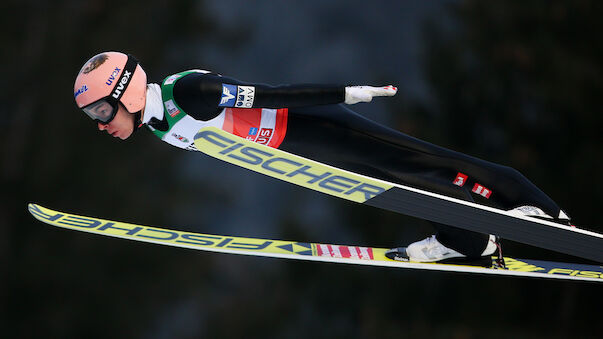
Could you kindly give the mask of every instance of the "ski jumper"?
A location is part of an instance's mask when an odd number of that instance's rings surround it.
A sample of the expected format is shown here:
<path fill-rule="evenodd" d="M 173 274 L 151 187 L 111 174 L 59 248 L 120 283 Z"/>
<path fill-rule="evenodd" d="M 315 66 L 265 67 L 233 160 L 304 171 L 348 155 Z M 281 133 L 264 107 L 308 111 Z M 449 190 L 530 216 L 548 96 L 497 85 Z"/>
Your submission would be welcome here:
<path fill-rule="evenodd" d="M 440 147 L 412 137 L 364 118 L 341 104 L 345 97 L 345 85 L 297 85 L 273 86 L 246 83 L 206 71 L 194 70 L 176 74 L 166 78 L 161 86 L 150 84 L 147 93 L 147 107 L 142 121 L 162 140 L 180 148 L 195 150 L 194 135 L 201 127 L 214 126 L 241 137 L 333 166 L 361 174 L 505 210 L 527 205 L 537 207 L 555 218 L 561 213 L 558 205 L 516 170 Z M 437 231 L 436 238 L 444 245 L 470 257 L 478 257 L 487 246 L 488 235 L 469 231 L 432 222 Z"/>

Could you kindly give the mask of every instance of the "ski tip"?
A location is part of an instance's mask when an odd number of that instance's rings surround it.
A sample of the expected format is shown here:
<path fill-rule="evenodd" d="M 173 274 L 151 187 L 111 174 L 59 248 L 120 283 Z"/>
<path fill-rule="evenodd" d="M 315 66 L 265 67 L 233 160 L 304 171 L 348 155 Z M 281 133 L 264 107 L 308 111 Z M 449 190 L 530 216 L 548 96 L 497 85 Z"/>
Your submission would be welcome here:
<path fill-rule="evenodd" d="M 28 211 L 32 212 L 30 211 L 34 210 L 39 210 L 41 206 L 35 203 L 31 202 L 29 202 L 28 204 L 27 202 L 27 207 Z"/>
<path fill-rule="evenodd" d="M 32 216 L 41 221 L 47 222 L 45 220 L 47 209 L 35 203 L 28 203 L 27 205 L 28 211 Z"/>

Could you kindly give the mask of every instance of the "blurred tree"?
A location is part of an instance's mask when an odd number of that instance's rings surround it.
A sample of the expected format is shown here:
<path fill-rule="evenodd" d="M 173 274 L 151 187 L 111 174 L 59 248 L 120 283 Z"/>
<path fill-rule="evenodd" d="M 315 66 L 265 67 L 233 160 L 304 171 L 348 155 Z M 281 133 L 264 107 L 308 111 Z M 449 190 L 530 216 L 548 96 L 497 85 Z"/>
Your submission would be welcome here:
<path fill-rule="evenodd" d="M 598 194 L 603 188 L 602 181 L 594 179 L 603 169 L 603 164 L 598 157 L 602 145 L 600 97 L 603 87 L 603 36 L 598 33 L 603 23 L 596 18 L 601 14 L 601 3 L 594 1 L 555 1 L 497 2 L 465 1 L 450 7 L 456 14 L 457 24 L 445 32 L 433 25 L 426 30 L 428 46 L 425 52 L 426 68 L 436 104 L 418 104 L 413 114 L 425 129 L 417 132 L 439 144 L 492 161 L 512 166 L 524 173 L 572 215 L 576 224 L 600 230 L 597 210 Z"/>
<path fill-rule="evenodd" d="M 150 251 L 125 242 L 108 247 L 81 236 L 34 226 L 26 210 L 26 202 L 35 201 L 54 206 L 73 206 L 83 212 L 128 220 L 133 211 L 137 211 L 143 222 L 166 220 L 166 212 L 157 206 L 175 204 L 186 197 L 162 178 L 173 172 L 175 155 L 146 133 L 139 133 L 127 142 L 119 142 L 95 131 L 96 127 L 73 103 L 73 81 L 83 63 L 93 55 L 105 50 L 120 50 L 139 55 L 151 81 L 158 81 L 172 69 L 166 70 L 165 61 L 171 51 L 180 47 L 184 41 L 207 34 L 209 20 L 203 15 L 203 2 L 186 0 L 110 1 L 9 1 L 2 3 L 2 28 L 0 36 L 4 50 L 0 57 L 4 80 L 1 85 L 2 107 L 0 146 L 2 197 L 0 208 L 0 270 L 11 273 L 0 279 L 2 327 L 21 337 L 35 337 L 48 332 L 63 336 L 81 336 L 95 321 L 85 315 L 85 310 L 106 314 L 122 308 L 116 315 L 120 318 L 144 305 L 151 305 L 174 292 L 170 285 L 184 275 L 180 267 L 172 266 L 170 254 Z M 96 336 L 106 336 L 120 326 L 126 335 L 137 329 L 115 322 Z M 134 295 L 116 281 L 133 286 L 140 278 L 151 282 L 151 277 L 158 277 L 154 284 L 138 285 Z M 119 262 L 128 257 L 139 258 L 141 267 L 133 268 Z M 152 299 L 145 298 L 155 287 L 167 292 Z M 95 252 L 83 262 L 80 255 L 90 250 Z M 183 52 L 181 62 L 197 61 Z M 113 293 L 118 297 L 109 302 L 104 298 Z M 145 312 L 139 312 L 133 318 L 145 317 Z M 118 277 L 111 287 L 110 277 Z M 179 288 L 185 288 L 188 283 L 183 281 Z"/>

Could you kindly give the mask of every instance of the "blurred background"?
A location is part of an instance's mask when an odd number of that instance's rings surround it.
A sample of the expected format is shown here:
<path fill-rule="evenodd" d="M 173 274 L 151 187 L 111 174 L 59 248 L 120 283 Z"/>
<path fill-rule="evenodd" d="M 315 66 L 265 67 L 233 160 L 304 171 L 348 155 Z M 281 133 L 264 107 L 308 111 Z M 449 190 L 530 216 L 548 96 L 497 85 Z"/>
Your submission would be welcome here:
<path fill-rule="evenodd" d="M 302 262 L 208 253 L 110 238 L 55 228 L 32 219 L 25 206 L 29 201 L 63 211 L 154 226 L 207 233 L 342 244 L 387 247 L 404 245 L 433 233 L 427 222 L 339 200 L 256 174 L 199 154 L 173 148 L 143 129 L 124 143 L 96 130 L 95 126 L 73 103 L 73 81 L 84 62 L 100 51 L 117 50 L 136 54 L 153 83 L 171 74 L 191 68 L 207 69 L 245 81 L 275 84 L 300 83 L 393 84 L 399 86 L 398 96 L 352 107 L 367 117 L 433 143 L 517 168 L 570 213 L 577 225 L 602 233 L 599 211 L 603 189 L 601 151 L 601 98 L 603 91 L 603 9 L 598 1 L 542 1 L 508 2 L 454 1 L 323 1 L 147 0 L 143 1 L 7 0 L 2 2 L 1 107 L 0 171 L 2 188 L 0 211 L 0 323 L 3 337 L 257 338 L 300 338 L 449 337 L 454 338 L 597 337 L 601 332 L 601 284 L 566 282 Z M 567 261 L 583 260 L 511 242 L 504 243 L 507 256 Z"/>

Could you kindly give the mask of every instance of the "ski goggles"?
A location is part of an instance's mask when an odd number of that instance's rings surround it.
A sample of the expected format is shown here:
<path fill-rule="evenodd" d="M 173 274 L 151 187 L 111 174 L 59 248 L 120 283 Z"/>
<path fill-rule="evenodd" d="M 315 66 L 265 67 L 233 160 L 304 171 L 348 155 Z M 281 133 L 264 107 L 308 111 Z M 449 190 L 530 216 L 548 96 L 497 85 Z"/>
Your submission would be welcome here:
<path fill-rule="evenodd" d="M 119 108 L 119 102 L 127 88 L 133 76 L 133 74 L 138 64 L 138 60 L 132 56 L 128 54 L 128 58 L 126 64 L 120 77 L 115 83 L 109 95 L 98 100 L 82 108 L 83 111 L 91 118 L 95 121 L 102 124 L 109 124 L 115 117 Z"/>
<path fill-rule="evenodd" d="M 87 115 L 95 121 L 103 124 L 107 124 L 111 122 L 114 118 L 118 110 L 118 101 L 109 100 L 104 98 L 86 106 L 82 109 Z"/>

